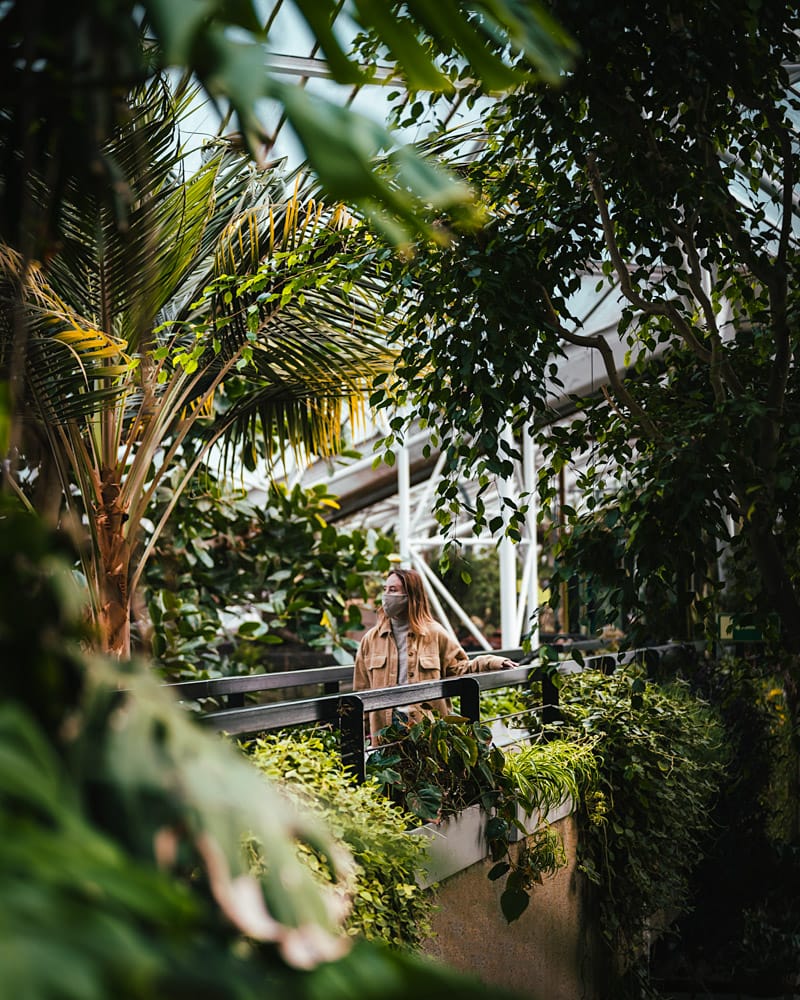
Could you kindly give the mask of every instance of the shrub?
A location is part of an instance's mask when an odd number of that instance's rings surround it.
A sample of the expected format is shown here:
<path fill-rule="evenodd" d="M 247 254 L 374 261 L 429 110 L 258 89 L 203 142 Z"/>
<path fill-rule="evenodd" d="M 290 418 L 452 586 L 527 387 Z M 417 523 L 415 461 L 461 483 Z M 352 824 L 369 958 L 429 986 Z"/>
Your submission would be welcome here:
<path fill-rule="evenodd" d="M 415 948 L 430 932 L 430 916 L 434 901 L 432 891 L 421 889 L 415 876 L 424 861 L 425 846 L 421 839 L 408 836 L 409 817 L 404 810 L 386 799 L 375 780 L 359 785 L 345 769 L 327 733 L 317 729 L 268 735 L 247 744 L 247 752 L 263 773 L 272 779 L 278 779 L 289 796 L 320 815 L 331 835 L 347 847 L 356 863 L 355 889 L 347 929 L 350 934 L 386 942 L 396 947 Z M 300 848 L 306 862 L 322 882 L 330 882 L 327 860 L 304 845 Z M 258 845 L 254 845 L 254 857 L 258 865 Z"/>
<path fill-rule="evenodd" d="M 387 571 L 392 543 L 368 530 L 342 531 L 325 520 L 338 503 L 322 484 L 308 489 L 271 484 L 264 501 L 258 504 L 217 480 L 206 467 L 181 497 L 157 546 L 157 557 L 149 562 L 146 577 L 147 610 L 152 624 L 152 648 L 166 679 L 183 680 L 257 672 L 268 668 L 276 647 L 291 638 L 324 656 L 331 646 L 352 655 L 356 645 L 345 633 L 361 624 L 360 604 L 365 600 L 369 575 Z M 155 520 L 174 500 L 173 491 L 165 486 L 156 495 Z"/>
<path fill-rule="evenodd" d="M 656 949 L 653 966 L 656 974 L 674 980 L 682 975 L 729 983 L 746 993 L 768 990 L 777 994 L 790 990 L 798 974 L 800 947 L 800 845 L 793 830 L 794 779 L 797 763 L 791 714 L 785 690 L 773 660 L 752 658 L 707 661 L 692 675 L 692 683 L 719 709 L 732 751 L 713 813 L 716 837 L 695 878 L 693 909 L 678 922 L 679 941 L 666 941 Z"/>

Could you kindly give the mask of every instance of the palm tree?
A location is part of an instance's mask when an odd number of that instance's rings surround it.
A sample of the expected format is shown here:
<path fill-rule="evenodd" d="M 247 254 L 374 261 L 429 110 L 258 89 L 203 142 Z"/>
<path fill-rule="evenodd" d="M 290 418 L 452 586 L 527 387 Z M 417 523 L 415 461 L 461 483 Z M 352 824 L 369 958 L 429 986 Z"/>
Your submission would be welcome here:
<path fill-rule="evenodd" d="M 129 96 L 127 121 L 115 134 L 108 161 L 118 165 L 121 179 L 111 203 L 72 187 L 63 200 L 60 249 L 47 264 L 29 262 L 8 246 L 0 250 L 0 363 L 24 384 L 27 434 L 38 433 L 58 474 L 66 507 L 89 536 L 81 558 L 102 648 L 121 656 L 129 654 L 131 598 L 170 508 L 141 551 L 144 515 L 156 490 L 193 440 L 192 457 L 175 498 L 211 448 L 220 441 L 252 447 L 259 432 L 273 458 L 286 446 L 317 454 L 336 448 L 343 401 L 357 407 L 372 374 L 387 363 L 377 330 L 378 252 L 342 208 L 328 208 L 299 187 L 287 198 L 275 179 L 258 171 L 222 141 L 209 149 L 199 167 L 190 172 L 177 141 L 177 123 L 191 95 L 182 87 L 174 95 L 160 79 Z M 17 491 L 25 493 L 25 474 L 18 476 Z"/>

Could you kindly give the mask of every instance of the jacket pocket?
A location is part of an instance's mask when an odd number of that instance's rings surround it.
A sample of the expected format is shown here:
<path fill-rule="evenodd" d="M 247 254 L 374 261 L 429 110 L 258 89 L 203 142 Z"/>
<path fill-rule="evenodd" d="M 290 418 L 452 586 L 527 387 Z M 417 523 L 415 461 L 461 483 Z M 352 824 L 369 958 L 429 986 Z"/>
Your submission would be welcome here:
<path fill-rule="evenodd" d="M 367 670 L 368 684 L 369 688 L 382 688 L 388 686 L 388 670 L 387 657 L 384 653 L 383 655 L 374 655 L 367 658 L 365 664 Z"/>
<path fill-rule="evenodd" d="M 419 680 L 431 680 L 438 679 L 441 675 L 441 668 L 438 656 L 429 654 L 420 654 L 418 662 Z"/>

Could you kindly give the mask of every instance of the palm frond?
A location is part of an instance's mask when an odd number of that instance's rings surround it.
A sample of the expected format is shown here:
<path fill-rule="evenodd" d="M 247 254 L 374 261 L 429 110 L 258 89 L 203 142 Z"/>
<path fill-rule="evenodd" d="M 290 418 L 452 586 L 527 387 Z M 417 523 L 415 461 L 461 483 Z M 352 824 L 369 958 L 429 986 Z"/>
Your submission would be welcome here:
<path fill-rule="evenodd" d="M 288 451 L 301 458 L 334 455 L 341 445 L 341 428 L 347 408 L 356 405 L 364 394 L 319 396 L 309 390 L 298 392 L 298 386 L 273 382 L 252 391 L 215 423 L 215 431 L 224 433 L 223 464 L 234 466 L 237 450 L 242 447 L 252 448 L 257 440 L 265 441 L 265 455 L 269 464 L 285 458 Z"/>
<path fill-rule="evenodd" d="M 338 447 L 343 415 L 363 408 L 372 376 L 391 364 L 381 325 L 382 262 L 375 246 L 341 206 L 327 206 L 297 186 L 287 199 L 281 181 L 246 168 L 230 148 L 219 142 L 196 171 L 187 177 L 167 91 L 154 87 L 130 96 L 130 118 L 114 139 L 108 158 L 119 172 L 124 210 L 96 199 L 91 191 L 70 190 L 64 207 L 64 245 L 45 271 L 31 268 L 25 315 L 28 389 L 43 422 L 66 492 L 75 486 L 94 541 L 84 567 L 99 615 L 108 568 L 102 560 L 116 558 L 100 526 L 106 511 L 126 525 L 117 542 L 136 539 L 155 490 L 181 459 L 188 436 L 198 434 L 196 453 L 177 489 L 189 481 L 194 466 L 216 441 L 227 441 L 231 452 L 242 441 L 264 437 L 267 453 L 276 457 L 285 448 L 310 455 L 333 453 Z M 7 267 L 7 307 L 0 312 L 0 344 L 13 342 L 15 272 Z M 159 522 L 128 579 L 134 589 L 162 526 Z M 224 405 L 208 416 L 214 394 L 222 389 Z"/>
<path fill-rule="evenodd" d="M 146 348 L 158 315 L 182 287 L 188 275 L 211 255 L 218 235 L 246 194 L 251 177 L 242 167 L 243 159 L 221 150 L 188 176 L 186 158 L 180 149 L 179 120 L 181 105 L 176 107 L 166 86 L 156 81 L 130 96 L 128 120 L 113 138 L 108 153 L 120 173 L 119 189 L 126 206 L 123 226 L 114 205 L 88 191 L 69 190 L 64 202 L 63 247 L 49 268 L 51 283 L 84 315 L 126 341 L 132 354 Z"/>
<path fill-rule="evenodd" d="M 0 308 L 5 314 L 0 355 L 9 352 L 14 312 L 20 310 L 25 325 L 26 345 L 26 375 L 30 399 L 34 401 L 40 420 L 59 423 L 97 411 L 119 399 L 127 390 L 126 382 L 136 366 L 125 350 L 125 343 L 101 330 L 79 314 L 50 287 L 40 266 L 32 261 L 25 267 L 20 255 L 9 247 L 0 245 Z"/>

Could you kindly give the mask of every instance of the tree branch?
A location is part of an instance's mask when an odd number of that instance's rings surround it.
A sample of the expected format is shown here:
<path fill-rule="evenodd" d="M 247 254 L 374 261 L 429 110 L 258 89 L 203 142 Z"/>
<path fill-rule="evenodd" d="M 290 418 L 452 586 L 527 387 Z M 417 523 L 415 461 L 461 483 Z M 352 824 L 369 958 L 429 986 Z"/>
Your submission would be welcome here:
<path fill-rule="evenodd" d="M 598 351 L 602 358 L 609 381 L 617 397 L 638 419 L 642 428 L 655 440 L 661 439 L 660 433 L 645 411 L 634 399 L 625 387 L 619 375 L 611 347 L 603 336 L 586 336 L 569 331 L 562 323 L 557 314 L 547 291 L 541 283 L 536 282 L 541 292 L 551 325 L 562 339 L 576 346 L 588 347 Z"/>
<path fill-rule="evenodd" d="M 724 400 L 725 394 L 722 377 L 724 373 L 725 382 L 734 393 L 741 395 L 743 388 L 738 376 L 726 356 L 710 294 L 706 292 L 703 280 L 703 268 L 692 232 L 691 227 L 681 227 L 671 221 L 666 221 L 667 228 L 675 234 L 681 242 L 683 252 L 689 267 L 687 282 L 705 318 L 707 333 L 712 345 L 709 360 L 709 376 L 716 400 L 719 404 Z"/>
<path fill-rule="evenodd" d="M 607 202 L 595 157 L 591 153 L 586 159 L 586 170 L 593 196 L 598 207 L 606 245 L 619 280 L 621 290 L 627 299 L 644 315 L 663 315 L 672 322 L 678 334 L 697 357 L 705 363 L 710 363 L 711 353 L 698 341 L 691 326 L 681 315 L 674 303 L 664 300 L 657 302 L 647 302 L 633 286 L 628 270 L 617 245 Z"/>
<path fill-rule="evenodd" d="M 778 252 L 775 263 L 781 270 L 785 268 L 789 246 L 793 230 L 793 208 L 794 186 L 794 157 L 792 145 L 792 137 L 782 121 L 778 119 L 776 107 L 764 106 L 763 111 L 773 133 L 779 137 L 783 161 L 782 179 L 782 214 Z"/>

